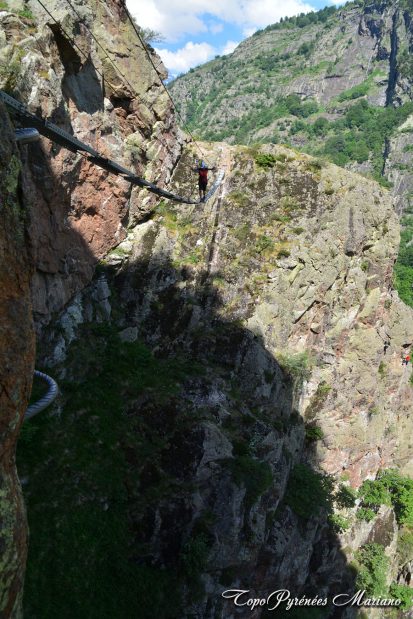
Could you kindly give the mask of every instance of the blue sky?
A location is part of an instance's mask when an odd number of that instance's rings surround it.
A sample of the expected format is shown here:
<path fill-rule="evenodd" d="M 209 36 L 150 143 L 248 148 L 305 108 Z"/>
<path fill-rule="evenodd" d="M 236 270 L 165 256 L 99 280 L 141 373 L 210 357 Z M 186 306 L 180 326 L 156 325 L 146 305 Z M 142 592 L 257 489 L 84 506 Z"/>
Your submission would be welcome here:
<path fill-rule="evenodd" d="M 339 0 L 210 0 L 206 2 L 199 0 L 127 0 L 128 8 L 142 27 L 150 28 L 162 34 L 165 40 L 153 43 L 172 77 L 185 72 L 191 68 L 207 61 L 217 55 L 231 53 L 237 44 L 258 29 L 279 21 L 280 17 L 295 15 L 301 12 L 306 12 L 341 3 Z"/>

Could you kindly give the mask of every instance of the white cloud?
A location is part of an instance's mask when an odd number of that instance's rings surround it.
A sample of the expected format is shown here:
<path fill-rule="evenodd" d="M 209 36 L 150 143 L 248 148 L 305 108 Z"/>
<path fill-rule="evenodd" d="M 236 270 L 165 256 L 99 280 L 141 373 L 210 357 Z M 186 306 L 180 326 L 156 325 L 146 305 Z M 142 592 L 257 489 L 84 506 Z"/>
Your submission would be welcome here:
<path fill-rule="evenodd" d="M 156 49 L 170 73 L 174 76 L 180 73 L 187 72 L 190 68 L 206 62 L 216 54 L 216 49 L 207 43 L 194 43 L 189 40 L 184 47 L 174 52 L 172 52 L 166 49 Z"/>
<path fill-rule="evenodd" d="M 225 45 L 221 53 L 224 55 L 231 54 L 239 44 L 239 42 L 237 42 L 229 40 Z"/>
<path fill-rule="evenodd" d="M 245 37 L 249 37 L 253 35 L 257 30 L 257 27 L 246 27 L 248 28 L 244 28 L 242 32 Z"/>
<path fill-rule="evenodd" d="M 161 32 L 170 41 L 175 41 L 185 35 L 193 35 L 206 32 L 208 28 L 204 19 L 212 17 L 237 25 L 247 32 L 254 31 L 278 20 L 282 17 L 294 15 L 303 12 L 309 12 L 315 8 L 303 0 L 210 0 L 206 4 L 204 0 L 145 0 L 144 11 L 142 0 L 127 0 L 128 7 L 140 25 Z"/>
<path fill-rule="evenodd" d="M 176 41 L 185 34 L 190 34 L 195 35 L 203 32 L 207 32 L 208 28 L 204 21 L 197 16 L 197 11 L 190 11 L 176 10 L 173 1 L 169 6 L 161 0 L 145 0 L 144 10 L 142 10 L 143 4 L 141 0 L 128 0 L 127 4 L 130 11 L 141 27 L 148 28 L 161 33 L 168 41 Z"/>
<path fill-rule="evenodd" d="M 211 33 L 216 34 L 223 31 L 224 27 L 224 23 L 212 22 L 213 23 L 209 24 L 209 30 Z"/>

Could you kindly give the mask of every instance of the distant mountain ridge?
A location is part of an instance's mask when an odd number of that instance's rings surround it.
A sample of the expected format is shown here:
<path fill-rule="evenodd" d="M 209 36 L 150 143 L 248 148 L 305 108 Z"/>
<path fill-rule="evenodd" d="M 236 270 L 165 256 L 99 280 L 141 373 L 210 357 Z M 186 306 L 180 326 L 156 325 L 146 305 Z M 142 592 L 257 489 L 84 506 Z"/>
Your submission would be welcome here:
<path fill-rule="evenodd" d="M 411 53 L 413 42 L 413 0 L 405 0 L 398 2 L 353 2 L 338 10 L 332 6 L 318 12 L 287 19 L 267 27 L 240 44 L 232 55 L 217 58 L 170 83 L 171 92 L 179 104 L 185 122 L 205 140 L 226 140 L 230 143 L 279 142 L 328 158 L 340 165 L 350 165 L 360 172 L 370 174 L 380 181 L 385 177 L 390 182 L 398 182 L 391 156 L 394 150 L 389 143 L 401 126 L 413 112 L 412 98 L 413 60 Z M 398 108 L 398 112 L 383 112 L 384 108 Z M 403 141 L 402 150 L 411 143 L 409 138 Z M 410 160 L 400 162 L 406 167 Z M 409 186 L 413 178 L 406 181 Z"/>
<path fill-rule="evenodd" d="M 373 178 L 392 191 L 397 212 L 402 215 L 402 239 L 396 270 L 396 286 L 404 301 L 413 305 L 413 139 L 413 0 L 359 2 L 347 3 L 342 9 L 328 8 L 316 13 L 290 18 L 269 26 L 241 43 L 231 55 L 218 58 L 191 71 L 170 84 L 171 93 L 180 107 L 182 118 L 195 134 L 204 139 L 244 144 L 261 143 L 282 143 Z"/>

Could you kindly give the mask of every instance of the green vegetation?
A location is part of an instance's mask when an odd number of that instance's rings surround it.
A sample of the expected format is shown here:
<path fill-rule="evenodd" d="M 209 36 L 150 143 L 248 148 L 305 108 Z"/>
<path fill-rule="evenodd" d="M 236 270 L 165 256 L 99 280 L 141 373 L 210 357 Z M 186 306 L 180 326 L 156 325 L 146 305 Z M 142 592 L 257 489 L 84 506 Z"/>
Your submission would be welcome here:
<path fill-rule="evenodd" d="M 271 154 L 258 153 L 255 157 L 255 161 L 258 166 L 262 168 L 271 168 L 275 166 L 277 159 Z"/>
<path fill-rule="evenodd" d="M 318 426 L 317 426 L 310 425 L 306 427 L 305 435 L 307 440 L 312 442 L 316 441 L 321 440 L 324 438 L 324 433 L 320 427 Z"/>
<path fill-rule="evenodd" d="M 400 530 L 397 545 L 397 552 L 399 565 L 404 565 L 413 559 L 413 530 L 404 527 Z"/>
<path fill-rule="evenodd" d="M 413 215 L 405 215 L 401 220 L 402 227 L 399 253 L 394 270 L 394 285 L 399 294 L 401 299 L 408 305 L 413 306 L 413 244 L 409 244 L 413 237 Z"/>
<path fill-rule="evenodd" d="M 303 13 L 297 16 L 281 18 L 280 22 L 268 26 L 263 30 L 259 30 L 255 32 L 253 36 L 256 36 L 263 32 L 296 28 L 304 28 L 309 25 L 318 23 L 325 24 L 329 18 L 334 15 L 337 10 L 337 7 L 327 7 L 319 11 L 305 14 Z"/>
<path fill-rule="evenodd" d="M 27 423 L 35 434 L 34 440 L 22 440 L 18 446 L 18 465 L 20 475 L 31 479 L 25 490 L 31 537 L 25 588 L 25 607 L 28 615 L 51 619 L 58 616 L 64 619 L 138 616 L 147 619 L 154 616 L 171 619 L 179 614 L 178 581 L 184 581 L 205 560 L 202 540 L 198 539 L 185 546 L 182 565 L 170 569 L 134 561 L 131 548 L 140 546 L 140 556 L 146 556 L 141 536 L 129 529 L 130 509 L 135 511 L 134 518 L 142 518 L 151 505 L 159 505 L 159 500 L 177 492 L 177 481 L 164 471 L 161 461 L 169 455 L 171 435 L 189 423 L 183 413 L 177 413 L 171 403 L 178 394 L 183 380 L 199 371 L 189 361 L 156 359 L 142 343 L 122 343 L 113 327 L 103 324 L 85 327 L 70 353 L 70 366 L 76 378 L 59 382 L 65 404 L 61 416 L 44 413 Z M 144 396 L 158 403 L 156 420 L 151 406 L 133 403 Z"/>
<path fill-rule="evenodd" d="M 245 499 L 247 507 L 251 507 L 265 491 L 269 489 L 273 481 L 273 476 L 271 468 L 268 463 L 259 461 L 247 455 L 240 455 L 229 461 L 229 465 L 231 469 L 234 481 L 239 486 L 244 485 L 246 489 L 246 494 Z"/>
<path fill-rule="evenodd" d="M 17 12 L 18 16 L 25 19 L 32 20 L 30 21 L 34 20 L 34 16 L 29 7 L 27 6 L 25 6 L 25 7 Z"/>
<path fill-rule="evenodd" d="M 330 525 L 333 531 L 337 533 L 342 533 L 350 528 L 350 523 L 349 519 L 344 517 L 339 514 L 331 514 L 328 519 Z"/>
<path fill-rule="evenodd" d="M 410 78 L 412 74 L 413 70 L 413 59 L 411 54 L 407 48 L 399 54 L 397 66 L 399 72 L 402 77 L 406 78 Z"/>
<path fill-rule="evenodd" d="M 183 546 L 181 558 L 181 562 L 184 572 L 188 577 L 191 580 L 197 581 L 200 573 L 204 571 L 206 566 L 209 552 L 208 547 L 208 541 L 205 534 L 201 533 L 193 537 Z"/>
<path fill-rule="evenodd" d="M 300 383 L 309 378 L 311 374 L 311 362 L 309 354 L 306 351 L 301 353 L 294 353 L 290 354 L 286 352 L 281 353 L 276 357 L 282 369 L 292 378 Z"/>
<path fill-rule="evenodd" d="M 359 520 L 363 520 L 369 522 L 371 522 L 376 517 L 376 513 L 371 509 L 369 508 L 361 508 L 357 510 L 356 514 L 356 518 Z"/>
<path fill-rule="evenodd" d="M 317 414 L 321 409 L 329 394 L 331 390 L 331 386 L 324 381 L 322 381 L 318 386 L 316 392 L 312 397 L 310 403 L 305 411 L 304 415 L 306 419 L 311 420 L 315 418 Z"/>
<path fill-rule="evenodd" d="M 398 608 L 401 610 L 409 610 L 413 605 L 413 600 L 412 596 L 413 594 L 412 589 L 410 586 L 394 583 L 389 587 L 389 592 L 392 598 L 401 600 L 401 604 Z"/>
<path fill-rule="evenodd" d="M 388 107 L 382 108 L 369 105 L 366 100 L 362 100 L 349 107 L 344 118 L 331 123 L 326 127 L 325 136 L 327 138 L 320 154 L 326 156 L 336 164 L 343 166 L 352 161 L 363 162 L 371 158 L 374 178 L 383 184 L 382 170 L 384 162 L 383 155 L 385 142 L 397 127 L 401 125 L 413 111 L 413 103 L 407 103 L 397 108 Z M 311 133 L 311 128 L 306 130 Z"/>
<path fill-rule="evenodd" d="M 385 553 L 384 547 L 381 544 L 373 543 L 363 545 L 356 554 L 357 568 L 358 572 L 356 582 L 356 588 L 360 590 L 366 590 L 367 595 L 372 596 L 385 596 L 387 592 L 386 579 L 389 566 L 389 560 Z"/>
<path fill-rule="evenodd" d="M 386 556 L 384 547 L 380 544 L 374 543 L 364 544 L 356 554 L 356 561 L 355 566 L 357 570 L 356 588 L 360 590 L 365 590 L 368 596 L 382 597 L 389 596 L 394 599 L 400 599 L 402 603 L 399 608 L 402 610 L 409 610 L 413 605 L 412 594 L 412 590 L 409 586 L 393 583 L 388 587 L 386 583 L 390 562 L 389 558 Z"/>
<path fill-rule="evenodd" d="M 257 240 L 255 244 L 255 251 L 260 254 L 261 254 L 268 250 L 272 250 L 274 247 L 274 243 L 272 239 L 265 235 L 260 235 Z"/>
<path fill-rule="evenodd" d="M 321 509 L 328 511 L 332 511 L 332 490 L 333 484 L 332 479 L 328 476 L 314 471 L 304 464 L 298 464 L 293 469 L 290 475 L 284 500 L 298 516 L 307 519 L 314 515 L 318 514 Z"/>
<path fill-rule="evenodd" d="M 243 192 L 239 190 L 234 190 L 227 195 L 227 198 L 236 204 L 241 207 L 246 207 L 249 202 L 247 195 Z"/>
<path fill-rule="evenodd" d="M 375 481 L 366 480 L 359 489 L 359 494 L 362 499 L 362 507 L 368 507 L 374 510 L 378 509 L 380 505 L 391 505 L 394 509 L 398 524 L 412 526 L 413 524 L 413 480 L 407 477 L 403 477 L 396 469 L 388 469 L 380 473 Z"/>
<path fill-rule="evenodd" d="M 336 503 L 339 508 L 350 508 L 354 507 L 357 496 L 355 491 L 351 487 L 341 484 L 339 488 L 334 497 Z"/>
<path fill-rule="evenodd" d="M 355 86 L 348 90 L 341 93 L 338 97 L 338 101 L 343 102 L 345 101 L 359 98 L 368 94 L 369 88 L 369 84 L 367 81 Z"/>

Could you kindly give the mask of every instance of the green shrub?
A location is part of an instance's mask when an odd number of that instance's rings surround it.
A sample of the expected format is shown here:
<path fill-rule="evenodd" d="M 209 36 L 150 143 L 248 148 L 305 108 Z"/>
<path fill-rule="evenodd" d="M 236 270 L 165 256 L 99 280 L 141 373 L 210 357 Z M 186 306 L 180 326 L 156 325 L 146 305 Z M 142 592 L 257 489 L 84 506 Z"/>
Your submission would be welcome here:
<path fill-rule="evenodd" d="M 365 590 L 368 596 L 385 596 L 387 592 L 386 579 L 389 566 L 389 559 L 385 554 L 384 547 L 380 544 L 374 543 L 364 544 L 356 554 L 356 558 L 358 565 L 358 572 L 356 580 L 356 588 L 360 590 Z"/>
<path fill-rule="evenodd" d="M 30 9 L 27 6 L 17 12 L 18 16 L 22 18 L 30 20 L 34 20 L 34 16 Z"/>
<path fill-rule="evenodd" d="M 250 225 L 246 223 L 241 226 L 237 227 L 234 231 L 234 235 L 238 240 L 243 242 L 247 239 L 250 234 Z"/>
<path fill-rule="evenodd" d="M 351 487 L 341 484 L 334 497 L 336 503 L 338 507 L 343 508 L 350 508 L 354 507 L 356 498 L 356 493 Z"/>
<path fill-rule="evenodd" d="M 324 474 L 316 472 L 304 464 L 298 464 L 293 469 L 290 475 L 284 500 L 298 516 L 307 519 L 314 515 L 318 514 L 321 508 L 331 512 L 332 506 L 332 491 L 333 483 L 331 478 Z"/>
<path fill-rule="evenodd" d="M 277 358 L 278 361 L 282 369 L 291 377 L 299 381 L 308 380 L 311 374 L 311 361 L 308 352 L 303 352 L 301 353 L 280 353 Z"/>
<path fill-rule="evenodd" d="M 338 514 L 333 514 L 329 516 L 328 520 L 330 525 L 333 530 L 334 531 L 338 533 L 342 533 L 350 528 L 350 520 Z"/>
<path fill-rule="evenodd" d="M 401 605 L 397 607 L 401 610 L 409 610 L 413 605 L 413 591 L 410 586 L 394 583 L 392 583 L 390 587 L 389 592 L 392 598 L 401 600 Z"/>
<path fill-rule="evenodd" d="M 290 251 L 284 248 L 281 248 L 277 253 L 277 258 L 288 258 L 290 255 Z"/>
<path fill-rule="evenodd" d="M 413 531 L 407 528 L 402 528 L 399 534 L 397 545 L 397 552 L 399 565 L 404 565 L 409 562 L 413 559 Z"/>
<path fill-rule="evenodd" d="M 259 167 L 264 168 L 271 168 L 275 166 L 277 159 L 271 154 L 258 153 L 255 157 L 255 162 Z"/>
<path fill-rule="evenodd" d="M 373 481 L 371 480 L 365 480 L 359 489 L 359 495 L 362 499 L 363 505 L 372 507 L 377 508 L 382 504 L 389 505 L 391 504 L 389 492 L 387 486 L 378 480 Z"/>
<path fill-rule="evenodd" d="M 324 433 L 320 427 L 318 426 L 307 426 L 306 428 L 305 435 L 307 440 L 311 441 L 315 441 L 322 440 L 324 437 Z"/>
<path fill-rule="evenodd" d="M 260 254 L 266 251 L 267 250 L 272 250 L 274 247 L 274 241 L 265 235 L 263 235 L 258 238 L 256 243 L 255 246 L 255 250 Z"/>
<path fill-rule="evenodd" d="M 209 553 L 208 541 L 205 535 L 199 534 L 190 539 L 183 547 L 181 554 L 181 564 L 183 573 L 191 580 L 196 580 L 205 569 Z"/>
<path fill-rule="evenodd" d="M 381 361 L 378 368 L 378 373 L 380 374 L 381 378 L 384 378 L 386 374 L 386 364 L 382 361 Z"/>
<path fill-rule="evenodd" d="M 407 477 L 403 477 L 396 469 L 388 469 L 380 473 L 375 481 L 366 480 L 359 489 L 359 494 L 362 499 L 363 505 L 378 508 L 381 504 L 390 505 L 394 508 L 395 513 L 398 524 L 404 525 L 413 526 L 413 480 Z"/>
<path fill-rule="evenodd" d="M 368 94 L 369 88 L 368 83 L 363 83 L 358 85 L 357 85 L 348 90 L 341 93 L 338 98 L 338 101 L 342 102 L 353 99 L 356 99 L 365 95 Z"/>
<path fill-rule="evenodd" d="M 371 522 L 376 516 L 376 514 L 372 509 L 368 508 L 359 508 L 356 513 L 356 518 L 359 520 L 365 520 L 363 521 Z"/>

